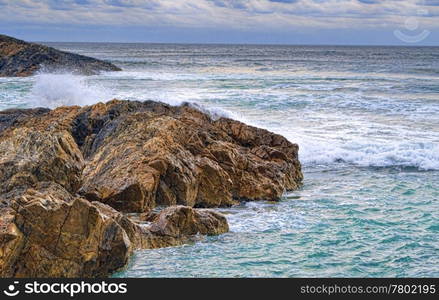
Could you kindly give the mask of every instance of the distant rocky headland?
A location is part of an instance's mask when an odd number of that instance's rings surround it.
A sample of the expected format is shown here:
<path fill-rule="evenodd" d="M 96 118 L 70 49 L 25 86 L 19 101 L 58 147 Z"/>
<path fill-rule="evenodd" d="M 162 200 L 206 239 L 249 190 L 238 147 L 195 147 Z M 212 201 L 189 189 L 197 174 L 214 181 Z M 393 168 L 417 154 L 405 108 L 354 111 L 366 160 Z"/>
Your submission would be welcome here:
<path fill-rule="evenodd" d="M 216 235 L 229 231 L 226 217 L 207 208 L 224 207 L 251 200 L 279 200 L 284 191 L 298 189 L 302 180 L 301 166 L 298 157 L 298 146 L 279 135 L 226 118 L 215 119 L 190 105 L 172 106 L 152 101 L 140 102 L 115 100 L 84 107 L 74 106 L 53 109 L 17 109 L 0 111 L 0 277 L 104 277 L 125 266 L 132 252 L 137 249 L 146 249 L 179 245 L 193 240 L 201 235 Z"/>
<path fill-rule="evenodd" d="M 0 35 L 0 77 L 25 76 L 29 76 L 41 69 L 49 71 L 66 71 L 74 73 L 90 75 L 95 74 L 101 71 L 120 71 L 120 68 L 108 62 L 85 56 L 57 50 L 51 47 L 33 43 L 30 43 L 4 35 Z"/>

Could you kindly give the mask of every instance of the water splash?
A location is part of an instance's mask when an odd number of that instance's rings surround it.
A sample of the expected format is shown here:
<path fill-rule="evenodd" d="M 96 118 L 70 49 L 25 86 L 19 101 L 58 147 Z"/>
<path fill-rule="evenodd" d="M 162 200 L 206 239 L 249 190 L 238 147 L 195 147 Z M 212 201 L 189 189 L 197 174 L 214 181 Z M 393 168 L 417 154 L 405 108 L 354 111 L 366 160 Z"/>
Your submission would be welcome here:
<path fill-rule="evenodd" d="M 35 82 L 27 98 L 30 106 L 37 107 L 43 107 L 54 108 L 59 106 L 72 105 L 88 105 L 96 103 L 100 101 L 107 101 L 111 99 L 111 91 L 103 88 L 96 84 L 90 84 L 86 77 L 67 73 L 61 74 L 42 73 L 35 76 Z"/>

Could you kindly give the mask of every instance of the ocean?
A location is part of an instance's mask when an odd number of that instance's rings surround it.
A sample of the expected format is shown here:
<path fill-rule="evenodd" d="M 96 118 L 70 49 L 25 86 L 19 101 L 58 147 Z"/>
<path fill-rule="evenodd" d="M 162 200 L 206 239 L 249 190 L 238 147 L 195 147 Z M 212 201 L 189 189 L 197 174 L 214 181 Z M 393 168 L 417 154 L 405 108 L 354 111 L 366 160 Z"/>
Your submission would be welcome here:
<path fill-rule="evenodd" d="M 135 100 L 155 100 L 177 105 L 188 101 L 214 116 L 226 116 L 281 134 L 299 145 L 305 180 L 300 190 L 286 193 L 280 202 L 248 202 L 232 208 L 218 209 L 228 217 L 230 233 L 212 237 L 200 237 L 199 241 L 184 246 L 136 252 L 126 269 L 113 276 L 120 277 L 428 277 L 439 277 L 439 116 L 439 47 L 383 47 L 153 44 L 79 43 L 49 43 L 52 47 L 111 61 L 124 71 L 85 77 L 62 72 L 55 74 L 42 73 L 28 78 L 0 78 L 0 109 L 68 105 L 86 105 L 115 98 Z"/>

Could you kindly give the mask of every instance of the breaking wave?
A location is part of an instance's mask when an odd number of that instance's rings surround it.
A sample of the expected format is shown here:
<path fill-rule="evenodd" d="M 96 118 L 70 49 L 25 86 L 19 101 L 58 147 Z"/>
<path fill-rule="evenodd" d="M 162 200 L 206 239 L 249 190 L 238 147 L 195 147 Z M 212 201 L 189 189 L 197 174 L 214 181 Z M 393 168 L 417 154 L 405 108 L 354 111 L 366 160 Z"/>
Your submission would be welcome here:
<path fill-rule="evenodd" d="M 347 163 L 362 167 L 390 167 L 413 168 L 424 171 L 429 170 L 439 170 L 439 145 L 435 143 L 429 142 L 424 143 L 418 142 L 407 143 L 394 141 L 387 144 L 381 143 L 364 142 L 350 143 L 343 145 L 338 145 L 335 143 L 308 141 L 304 140 L 303 142 L 298 141 L 301 147 L 300 154 L 301 161 L 306 165 L 330 165 L 340 163 Z"/>
<path fill-rule="evenodd" d="M 100 101 L 106 101 L 111 99 L 111 94 L 112 93 L 96 84 L 90 84 L 86 79 L 86 77 L 82 76 L 65 73 L 66 74 L 57 74 L 43 73 L 35 76 L 34 79 L 35 81 L 29 95 L 27 96 L 30 106 L 37 107 L 43 107 L 54 108 L 59 106 L 72 105 L 88 105 L 96 103 Z"/>
<path fill-rule="evenodd" d="M 305 135 L 301 128 L 295 128 L 294 132 L 284 126 L 263 126 L 268 124 L 269 114 L 261 117 L 267 120 L 259 123 L 254 117 L 246 118 L 245 109 L 232 110 L 223 108 L 224 104 L 216 105 L 207 100 L 211 97 L 219 97 L 215 94 L 211 95 L 186 87 L 176 88 L 172 86 L 151 91 L 148 86 L 121 90 L 117 88 L 111 89 L 108 82 L 106 87 L 100 85 L 99 78 L 94 76 L 86 77 L 67 73 L 59 74 L 42 73 L 33 77 L 31 90 L 26 96 L 26 101 L 30 107 L 46 107 L 53 108 L 65 105 L 90 105 L 102 101 L 107 101 L 115 98 L 133 100 L 153 100 L 160 101 L 173 105 L 178 105 L 186 103 L 210 115 L 215 119 L 222 117 L 237 119 L 248 124 L 259 126 L 283 135 L 300 146 L 300 158 L 305 167 L 320 165 L 329 166 L 343 163 L 363 167 L 390 167 L 413 168 L 420 170 L 439 170 L 439 146 L 437 134 L 432 132 L 430 138 L 424 142 L 418 138 L 410 138 L 403 140 L 398 138 L 390 139 L 386 141 L 369 138 L 360 138 L 347 141 L 341 141 L 338 136 L 328 135 L 326 139 L 322 139 Z M 248 104 L 250 110 L 253 102 Z M 405 136 L 405 130 L 401 136 Z"/>
<path fill-rule="evenodd" d="M 102 101 L 104 102 L 116 98 L 131 100 L 148 100 L 138 96 L 134 97 L 128 94 L 122 94 L 102 86 L 88 78 L 84 76 L 76 75 L 68 73 L 39 73 L 34 78 L 34 83 L 29 94 L 27 96 L 26 102 L 32 107 L 42 107 L 55 108 L 60 106 L 77 105 L 81 106 L 94 104 Z M 234 118 L 238 117 L 231 112 L 220 108 L 212 107 L 200 104 L 194 101 L 187 101 L 185 97 L 177 97 L 174 94 L 174 97 L 161 97 L 151 100 L 160 101 L 175 106 L 185 104 L 189 105 L 205 113 L 210 115 L 213 119 L 217 119 L 221 117 Z"/>

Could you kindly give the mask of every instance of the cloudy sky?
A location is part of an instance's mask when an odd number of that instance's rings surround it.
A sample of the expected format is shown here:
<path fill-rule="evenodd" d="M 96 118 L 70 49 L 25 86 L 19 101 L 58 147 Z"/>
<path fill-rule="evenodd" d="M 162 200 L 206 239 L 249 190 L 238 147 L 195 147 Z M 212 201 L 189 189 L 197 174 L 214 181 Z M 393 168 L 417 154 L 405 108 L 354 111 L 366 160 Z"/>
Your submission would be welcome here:
<path fill-rule="evenodd" d="M 129 42 L 240 43 L 320 44 L 439 45 L 439 0 L 0 0 L 0 32 L 28 40 L 39 41 L 106 41 Z"/>

